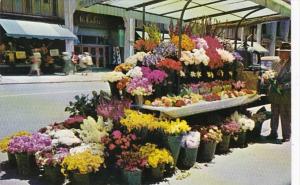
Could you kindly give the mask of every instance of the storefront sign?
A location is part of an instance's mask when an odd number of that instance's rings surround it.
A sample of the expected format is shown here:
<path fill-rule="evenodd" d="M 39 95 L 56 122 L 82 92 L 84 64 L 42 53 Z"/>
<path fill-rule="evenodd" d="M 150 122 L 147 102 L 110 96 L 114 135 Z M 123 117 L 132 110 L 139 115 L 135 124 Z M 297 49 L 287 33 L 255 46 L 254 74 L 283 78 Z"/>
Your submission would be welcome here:
<path fill-rule="evenodd" d="M 59 56 L 59 50 L 57 49 L 51 49 L 50 52 L 50 56 L 55 57 L 55 56 Z"/>
<path fill-rule="evenodd" d="M 16 51 L 16 59 L 26 59 L 26 52 L 24 51 Z"/>

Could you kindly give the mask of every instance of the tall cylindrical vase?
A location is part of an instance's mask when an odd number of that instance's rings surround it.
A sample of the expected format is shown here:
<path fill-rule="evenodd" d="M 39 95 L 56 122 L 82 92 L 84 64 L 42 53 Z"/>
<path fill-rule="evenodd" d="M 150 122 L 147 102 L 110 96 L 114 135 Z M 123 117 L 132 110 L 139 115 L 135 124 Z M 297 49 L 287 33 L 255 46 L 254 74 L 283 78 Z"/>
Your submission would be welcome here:
<path fill-rule="evenodd" d="M 44 174 L 45 180 L 51 183 L 52 184 L 62 184 L 64 180 L 64 177 L 62 173 L 61 172 L 59 167 L 49 166 L 45 166 L 44 170 Z"/>
<path fill-rule="evenodd" d="M 151 174 L 153 179 L 158 180 L 163 178 L 164 177 L 165 165 L 166 164 L 161 164 L 156 167 L 158 168 L 151 168 Z"/>
<path fill-rule="evenodd" d="M 174 164 L 176 165 L 178 158 L 180 152 L 181 136 L 174 136 L 166 135 L 164 138 L 164 142 L 166 146 L 170 151 L 174 160 Z"/>
<path fill-rule="evenodd" d="M 190 148 L 182 147 L 180 151 L 179 157 L 178 159 L 178 163 L 177 165 L 179 168 L 180 169 L 186 170 L 192 167 L 195 163 L 197 159 L 198 150 L 198 146 L 197 148 Z"/>
<path fill-rule="evenodd" d="M 214 157 L 217 143 L 214 141 L 201 141 L 198 154 L 198 160 L 201 162 L 210 162 Z"/>
<path fill-rule="evenodd" d="M 70 180 L 72 185 L 89 185 L 90 183 L 90 179 L 89 174 L 84 174 L 74 173 L 71 175 L 71 179 Z"/>
<path fill-rule="evenodd" d="M 238 138 L 236 142 L 237 146 L 238 147 L 243 148 L 247 147 L 246 140 L 247 140 L 246 133 L 247 132 L 242 132 L 238 134 Z"/>
<path fill-rule="evenodd" d="M 17 166 L 17 162 L 16 159 L 15 154 L 8 152 L 7 151 L 8 160 L 8 164 L 12 167 L 16 167 Z"/>
<path fill-rule="evenodd" d="M 134 171 L 130 171 L 123 169 L 122 172 L 122 178 L 124 183 L 128 185 L 141 185 L 142 183 L 142 171 L 138 169 Z"/>
<path fill-rule="evenodd" d="M 223 134 L 222 139 L 223 140 L 219 143 L 218 143 L 217 147 L 216 152 L 220 154 L 227 153 L 229 150 L 230 141 L 231 135 L 225 134 Z"/>
<path fill-rule="evenodd" d="M 21 153 L 16 153 L 16 159 L 17 163 L 18 173 L 23 176 L 30 176 L 34 175 L 37 169 L 37 164 L 36 166 L 35 158 L 33 154 Z"/>
<path fill-rule="evenodd" d="M 144 103 L 144 96 L 140 95 L 135 95 L 135 104 L 139 106 L 142 106 Z"/>

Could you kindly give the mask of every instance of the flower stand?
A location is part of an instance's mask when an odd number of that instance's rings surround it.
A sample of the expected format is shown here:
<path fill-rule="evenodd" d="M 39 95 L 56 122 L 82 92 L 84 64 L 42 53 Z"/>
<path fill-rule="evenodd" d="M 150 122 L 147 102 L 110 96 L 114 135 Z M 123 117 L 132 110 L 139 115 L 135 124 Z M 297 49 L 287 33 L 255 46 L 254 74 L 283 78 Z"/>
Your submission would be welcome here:
<path fill-rule="evenodd" d="M 44 170 L 44 174 L 45 180 L 51 183 L 52 184 L 62 184 L 64 180 L 64 177 L 62 173 L 61 172 L 59 167 L 49 166 L 45 166 Z"/>
<path fill-rule="evenodd" d="M 223 133 L 222 141 L 219 143 L 218 144 L 216 150 L 217 153 L 219 154 L 223 154 L 228 152 L 229 150 L 230 141 L 231 135 L 224 135 Z"/>
<path fill-rule="evenodd" d="M 124 184 L 133 185 L 141 185 L 142 183 L 142 170 L 129 171 L 124 169 L 122 171 L 122 181 Z"/>
<path fill-rule="evenodd" d="M 174 164 L 176 165 L 180 151 L 181 145 L 180 147 L 181 141 L 181 136 L 169 136 L 169 135 L 164 137 L 164 141 L 166 148 L 168 148 L 170 151 L 174 160 Z"/>
<path fill-rule="evenodd" d="M 90 183 L 90 179 L 89 174 L 83 174 L 73 173 L 70 178 L 71 184 L 74 185 L 89 185 Z"/>
<path fill-rule="evenodd" d="M 17 166 L 17 162 L 16 159 L 15 154 L 13 154 L 9 152 L 7 152 L 8 160 L 8 164 L 12 167 L 16 167 Z"/>
<path fill-rule="evenodd" d="M 17 165 L 18 171 L 18 173 L 23 176 L 30 176 L 34 175 L 37 169 L 37 164 L 36 166 L 35 158 L 33 154 L 21 153 L 17 153 L 15 154 L 16 158 Z"/>
<path fill-rule="evenodd" d="M 213 141 L 207 141 L 209 142 L 202 141 L 200 144 L 198 155 L 198 157 L 197 157 L 200 162 L 210 162 L 214 157 L 215 152 L 217 143 Z"/>
<path fill-rule="evenodd" d="M 164 176 L 165 166 L 166 165 L 162 164 L 160 165 L 156 168 L 151 168 L 151 175 L 153 179 L 159 180 L 163 178 Z"/>
<path fill-rule="evenodd" d="M 180 154 L 179 153 L 178 163 L 177 165 L 179 168 L 180 169 L 186 170 L 192 168 L 195 163 L 197 159 L 198 150 L 198 146 L 197 148 L 185 148 L 181 147 Z"/>

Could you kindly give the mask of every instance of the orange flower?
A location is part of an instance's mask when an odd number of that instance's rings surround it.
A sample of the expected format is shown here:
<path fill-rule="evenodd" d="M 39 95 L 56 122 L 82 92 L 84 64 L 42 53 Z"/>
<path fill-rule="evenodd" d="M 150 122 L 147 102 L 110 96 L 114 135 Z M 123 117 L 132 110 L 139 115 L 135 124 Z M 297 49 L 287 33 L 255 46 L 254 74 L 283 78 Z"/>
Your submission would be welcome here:
<path fill-rule="evenodd" d="M 182 66 L 180 61 L 176 61 L 172 59 L 168 58 L 165 59 L 159 62 L 156 66 L 156 67 L 169 70 L 181 71 L 182 70 Z"/>
<path fill-rule="evenodd" d="M 147 52 L 152 51 L 156 46 L 157 48 L 157 44 L 154 41 L 150 40 L 146 40 L 140 39 L 136 41 L 134 45 L 134 48 L 139 51 L 143 51 Z"/>
<path fill-rule="evenodd" d="M 125 89 L 127 85 L 130 81 L 131 79 L 127 77 L 123 78 L 117 83 L 117 87 L 120 91 L 121 90 Z"/>
<path fill-rule="evenodd" d="M 195 49 L 195 43 L 193 41 L 188 35 L 184 34 L 182 36 L 182 49 L 188 51 L 193 51 L 191 50 Z M 179 36 L 176 35 L 171 38 L 171 42 L 177 46 L 178 48 L 179 46 Z"/>
<path fill-rule="evenodd" d="M 133 68 L 133 65 L 131 65 L 133 64 L 123 63 L 115 67 L 114 71 L 119 72 L 126 72 Z"/>

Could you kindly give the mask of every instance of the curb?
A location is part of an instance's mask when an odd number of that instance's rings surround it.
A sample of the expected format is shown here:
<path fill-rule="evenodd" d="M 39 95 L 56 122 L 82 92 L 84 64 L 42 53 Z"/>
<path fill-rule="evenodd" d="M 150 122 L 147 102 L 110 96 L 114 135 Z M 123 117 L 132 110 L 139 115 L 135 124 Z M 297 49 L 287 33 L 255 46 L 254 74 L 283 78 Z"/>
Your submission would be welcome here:
<path fill-rule="evenodd" d="M 73 83 L 86 82 L 90 83 L 91 82 L 105 82 L 102 80 L 87 80 L 83 81 L 55 81 L 39 82 L 15 82 L 1 83 L 0 81 L 0 86 L 3 85 L 14 85 L 29 84 L 39 84 L 54 83 Z"/>

